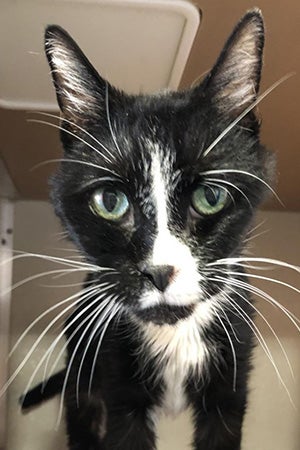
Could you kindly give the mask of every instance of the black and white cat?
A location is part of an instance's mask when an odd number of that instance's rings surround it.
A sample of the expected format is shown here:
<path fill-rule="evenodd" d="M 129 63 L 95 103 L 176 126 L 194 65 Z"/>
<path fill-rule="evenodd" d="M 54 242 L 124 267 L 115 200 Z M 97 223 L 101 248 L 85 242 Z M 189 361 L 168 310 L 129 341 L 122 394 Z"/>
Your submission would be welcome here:
<path fill-rule="evenodd" d="M 254 332 L 244 319 L 253 317 L 253 310 L 241 268 L 225 259 L 242 255 L 244 238 L 273 171 L 273 157 L 259 142 L 259 123 L 252 109 L 259 87 L 264 39 L 263 19 L 257 9 L 247 12 L 237 25 L 212 70 L 199 85 L 181 92 L 165 92 L 152 95 L 126 95 L 102 79 L 69 35 L 58 26 L 49 26 L 46 31 L 45 47 L 62 115 L 62 141 L 65 153 L 57 173 L 52 179 L 52 199 L 56 212 L 69 235 L 91 267 L 80 300 L 64 326 L 68 347 L 66 369 L 49 380 L 43 398 L 64 390 L 69 446 L 73 450 L 154 450 L 156 437 L 155 426 L 161 412 L 175 415 L 189 406 L 193 409 L 194 431 L 193 448 L 199 450 L 240 450 L 242 422 L 246 406 L 247 386 Z M 38 401 L 39 395 L 37 387 L 23 399 L 25 408 Z"/>

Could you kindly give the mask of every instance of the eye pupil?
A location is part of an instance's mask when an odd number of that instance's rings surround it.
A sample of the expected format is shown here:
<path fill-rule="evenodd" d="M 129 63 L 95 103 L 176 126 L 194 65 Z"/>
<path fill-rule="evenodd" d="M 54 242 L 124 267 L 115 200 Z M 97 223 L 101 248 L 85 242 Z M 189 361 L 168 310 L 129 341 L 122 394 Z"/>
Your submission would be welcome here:
<path fill-rule="evenodd" d="M 105 190 L 103 193 L 103 204 L 107 210 L 108 212 L 112 212 L 115 208 L 118 202 L 118 197 L 116 192 L 111 190 Z"/>
<path fill-rule="evenodd" d="M 95 191 L 91 197 L 90 201 L 89 206 L 91 210 L 94 214 L 103 218 L 107 220 L 116 221 L 121 220 L 126 214 L 130 207 L 130 205 L 127 196 L 121 191 L 112 187 L 101 187 Z"/>
<path fill-rule="evenodd" d="M 218 188 L 216 188 L 205 186 L 204 190 L 206 201 L 207 199 L 208 204 L 212 206 L 216 206 L 218 204 L 220 197 L 220 189 Z"/>
<path fill-rule="evenodd" d="M 226 190 L 218 186 L 200 184 L 194 192 L 192 193 L 191 202 L 193 209 L 198 213 L 204 215 L 212 215 L 217 213 L 222 210 L 225 206 L 227 202 L 228 195 Z"/>

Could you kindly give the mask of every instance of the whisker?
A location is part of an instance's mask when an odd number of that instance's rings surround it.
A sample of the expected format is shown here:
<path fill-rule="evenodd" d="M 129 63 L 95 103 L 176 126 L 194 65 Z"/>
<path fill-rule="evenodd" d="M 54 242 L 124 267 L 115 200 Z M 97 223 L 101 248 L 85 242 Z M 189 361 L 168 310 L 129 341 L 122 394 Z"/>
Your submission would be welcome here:
<path fill-rule="evenodd" d="M 74 127 L 75 127 L 86 134 L 88 136 L 108 153 L 114 160 L 115 156 L 111 153 L 107 147 L 90 133 L 88 131 L 81 127 L 77 124 L 61 116 L 43 112 L 39 111 L 35 111 L 34 114 L 38 114 L 49 117 L 55 118 L 63 121 L 64 122 L 68 123 Z M 94 150 L 102 156 L 102 153 L 98 150 L 94 148 Z M 34 112 L 30 112 L 31 114 Z"/>
<path fill-rule="evenodd" d="M 37 339 L 29 351 L 15 370 L 8 380 L 1 389 L 0 392 L 0 397 L 2 396 L 7 389 L 15 379 L 25 365 L 26 363 L 32 355 L 34 351 L 37 347 L 43 338 L 55 323 L 61 317 L 69 310 L 74 306 L 74 302 L 70 305 L 69 305 L 62 311 L 50 322 Z M 90 296 L 90 293 L 86 294 Z M 10 356 L 12 352 L 11 350 L 10 354 Z M 74 297 L 75 299 L 75 294 Z"/>
<path fill-rule="evenodd" d="M 43 277 L 48 275 L 59 274 L 63 273 L 65 275 L 69 274 L 71 272 L 75 272 L 86 271 L 90 269 L 81 268 L 77 268 L 75 269 L 59 269 L 48 271 L 33 275 L 15 283 L 13 286 L 9 287 L 6 291 L 2 291 L 0 294 L 5 295 L 22 286 L 27 283 Z"/>
<path fill-rule="evenodd" d="M 236 262 L 239 263 L 244 261 L 247 262 L 254 262 L 272 264 L 287 268 L 295 271 L 299 273 L 300 273 L 300 267 L 291 264 L 286 262 L 270 258 L 254 257 L 248 257 L 243 256 L 239 257 L 235 257 L 223 258 L 218 260 L 211 263 L 208 263 L 207 266 L 224 265 L 225 263 L 234 265 Z"/>
<path fill-rule="evenodd" d="M 92 271 L 101 271 L 101 269 L 108 269 L 112 270 L 112 268 L 101 267 L 96 265 L 84 262 L 72 260 L 65 258 L 43 254 L 34 253 L 14 250 L 14 252 L 18 254 L 1 262 L 0 266 L 14 261 L 20 259 L 31 257 L 34 257 L 42 259 L 53 262 L 57 262 L 63 264 L 68 265 L 71 267 L 76 267 L 78 266 L 85 267 Z"/>
<path fill-rule="evenodd" d="M 43 388 L 46 384 L 45 381 L 47 370 L 50 360 L 50 359 L 55 347 L 59 341 L 66 333 L 70 329 L 73 324 L 77 322 L 79 318 L 96 304 L 104 297 L 111 286 L 109 285 L 102 289 L 101 290 L 101 295 L 99 295 L 90 303 L 77 313 L 74 318 L 67 324 L 55 339 L 51 345 L 47 352 L 48 355 L 47 360 L 45 365 L 43 381 Z M 91 315 L 88 315 L 88 317 L 81 321 L 80 325 L 76 329 L 76 330 L 69 339 L 65 342 L 55 361 L 51 367 L 50 372 L 48 378 L 50 378 L 60 358 L 67 347 L 68 344 L 77 332 L 92 315 L 94 315 L 95 311 L 92 311 Z M 101 284 L 96 291 L 92 293 L 90 297 L 84 301 L 84 303 L 89 300 L 100 291 Z M 97 308 L 97 311 L 102 309 L 106 304 L 108 300 L 104 300 Z"/>
<path fill-rule="evenodd" d="M 44 354 L 37 365 L 30 378 L 25 389 L 25 393 L 24 397 L 25 397 L 30 388 L 31 385 L 38 371 L 46 359 L 46 364 L 43 378 L 42 391 L 46 385 L 45 380 L 45 372 L 47 369 L 52 354 L 55 347 L 59 341 L 64 335 L 67 330 L 73 325 L 73 323 L 77 321 L 81 315 L 89 309 L 96 303 L 97 299 L 87 305 L 81 312 L 81 314 L 78 314 L 64 329 L 55 339 L 51 345 Z M 97 289 L 96 291 L 90 294 L 84 301 L 88 301 L 91 297 L 97 293 Z M 57 363 L 59 360 L 54 361 Z M 92 314 L 94 314 L 94 310 L 93 312 Z M 61 352 L 60 355 L 61 357 Z"/>
<path fill-rule="evenodd" d="M 233 392 L 236 392 L 237 372 L 237 359 L 235 349 L 231 338 L 229 333 L 219 315 L 217 312 L 216 308 L 213 308 L 214 313 L 219 321 L 227 337 L 232 352 L 233 362 Z"/>
<path fill-rule="evenodd" d="M 88 392 L 88 396 L 90 396 L 91 395 L 92 383 L 97 360 L 99 351 L 106 331 L 111 321 L 120 310 L 122 308 L 122 304 L 120 303 L 118 304 L 113 304 L 114 308 L 111 313 L 106 322 L 101 333 L 95 353 L 91 370 L 89 383 Z M 97 326 L 97 328 L 99 328 L 101 324 L 100 322 Z M 115 297 L 114 300 L 115 301 L 117 297 Z"/>
<path fill-rule="evenodd" d="M 116 147 L 121 157 L 123 156 L 121 151 L 118 145 L 115 134 L 114 134 L 112 126 L 110 117 L 109 102 L 108 84 L 106 81 L 105 97 L 106 111 L 107 119 L 110 131 L 112 137 Z"/>
<path fill-rule="evenodd" d="M 49 374 L 47 378 L 49 379 L 54 371 L 61 357 L 69 344 L 78 331 L 82 328 L 85 323 L 89 321 L 89 319 L 97 314 L 107 305 L 110 300 L 109 298 L 102 302 L 96 309 L 96 310 L 91 312 L 86 318 L 81 321 L 72 334 L 65 342 L 55 360 L 50 369 Z M 57 338 L 57 342 L 53 347 L 50 355 L 49 352 L 46 364 L 44 370 L 43 385 L 43 389 L 47 384 L 46 377 L 47 371 L 51 356 L 55 346 L 58 342 L 65 334 L 70 327 L 72 325 L 77 322 L 79 318 L 82 314 L 78 315 L 69 323 L 71 324 L 69 327 L 69 324 L 65 327 Z M 95 304 L 101 300 L 102 297 L 97 297 L 92 303 L 87 306 L 89 307 L 84 308 L 84 313 L 89 309 Z"/>
<path fill-rule="evenodd" d="M 238 304 L 235 300 L 223 292 L 223 294 L 228 300 L 230 304 L 234 307 L 239 309 L 241 317 L 243 316 L 245 321 L 252 330 L 258 341 L 262 347 L 273 367 L 280 382 L 284 388 L 293 407 L 296 408 L 292 398 L 290 392 L 279 371 L 276 365 L 269 348 L 262 334 L 257 326 L 251 318 Z M 267 324 L 270 329 L 275 337 L 279 345 L 288 364 L 292 376 L 294 379 L 294 373 L 290 362 L 284 347 L 279 338 L 272 327 L 262 313 L 247 299 L 243 296 L 237 291 L 232 288 L 232 283 L 225 278 L 219 277 L 219 281 L 229 285 L 231 290 L 246 302 L 253 308 L 254 308 Z"/>
<path fill-rule="evenodd" d="M 80 379 L 83 366 L 87 353 L 89 349 L 90 345 L 94 339 L 97 332 L 97 324 L 100 326 L 104 321 L 110 313 L 112 309 L 115 301 L 110 299 L 110 305 L 106 309 L 99 319 L 98 319 L 96 324 L 91 332 L 83 354 L 81 360 L 77 375 L 76 384 L 76 395 L 77 405 L 79 408 L 79 395 Z"/>
<path fill-rule="evenodd" d="M 261 275 L 257 275 L 252 273 L 247 273 L 231 271 L 228 271 L 226 272 L 230 275 L 236 275 L 259 279 L 260 280 L 269 281 L 274 283 L 279 284 L 288 288 L 295 291 L 295 292 L 300 293 L 300 290 L 293 286 L 287 283 L 273 278 L 267 277 Z"/>
<path fill-rule="evenodd" d="M 85 310 L 79 311 L 79 312 L 74 319 L 65 326 L 61 332 L 59 337 L 58 338 L 57 342 L 59 341 L 60 337 L 64 337 L 63 336 L 73 323 L 75 323 L 78 319 L 80 317 L 91 307 L 96 303 L 98 303 L 107 293 L 110 289 L 115 286 L 108 284 L 107 285 L 104 289 L 101 289 L 101 295 L 100 295 L 88 305 L 89 306 L 83 309 Z M 64 351 L 67 347 L 68 343 L 71 339 L 70 337 L 61 350 L 55 362 L 52 366 L 50 370 L 50 374 L 48 377 L 49 379 L 51 375 L 60 358 Z M 109 298 L 103 301 L 99 306 L 96 311 L 102 310 L 110 300 L 110 296 Z M 45 376 L 46 374 L 47 369 L 48 365 L 48 362 L 47 362 L 44 373 Z M 86 322 L 85 318 L 81 323 L 80 327 L 78 328 L 81 328 L 82 324 Z M 100 284 L 98 292 L 99 290 L 100 292 L 100 287 L 103 287 Z M 49 359 L 50 361 L 51 354 L 49 355 Z M 91 294 L 95 296 L 95 293 Z M 53 348 L 53 350 L 55 346 L 54 344 Z"/>
<path fill-rule="evenodd" d="M 256 306 L 249 301 L 246 297 L 242 295 L 237 291 L 233 289 L 234 292 L 243 300 L 250 306 L 255 310 L 255 311 L 262 319 L 266 324 L 272 333 L 281 349 L 285 359 L 288 365 L 292 378 L 295 379 L 294 372 L 286 351 L 280 339 L 276 333 L 274 329 L 266 318 Z M 241 309 L 245 315 L 246 314 L 248 317 L 250 321 L 251 319 L 243 310 L 234 300 L 234 299 L 229 298 L 229 300 L 235 303 L 237 307 Z M 258 328 L 252 320 L 254 326 Z"/>
<path fill-rule="evenodd" d="M 63 407 L 65 394 L 66 390 L 67 384 L 72 366 L 74 360 L 81 343 L 89 330 L 88 326 L 83 332 L 76 344 L 76 345 L 71 356 L 69 360 L 62 389 L 61 396 L 59 411 L 57 419 L 56 427 L 58 427 L 60 423 L 62 416 Z M 95 313 L 95 317 L 93 321 L 97 320 L 97 316 Z M 111 301 L 112 296 L 108 297 Z"/>
<path fill-rule="evenodd" d="M 247 233 L 247 234 L 251 234 L 252 233 L 259 228 L 265 224 L 267 220 L 265 219 L 263 220 L 250 229 L 249 230 Z"/>
<path fill-rule="evenodd" d="M 50 313 L 64 304 L 69 302 L 80 296 L 81 294 L 85 294 L 91 291 L 96 287 L 92 286 L 84 289 L 77 293 L 70 296 L 62 301 L 59 302 L 49 308 L 41 314 L 25 329 L 12 348 L 9 353 L 8 358 L 10 358 L 18 347 L 21 342 L 25 336 L 29 333 L 34 326 L 48 314 Z"/>
<path fill-rule="evenodd" d="M 76 163 L 99 169 L 103 171 L 109 172 L 109 173 L 113 175 L 119 179 L 123 178 L 118 174 L 112 170 L 107 168 L 107 167 L 102 166 L 92 163 L 86 161 L 73 159 L 65 158 L 54 158 L 56 159 L 51 159 L 44 161 L 41 162 L 35 165 L 31 168 L 31 170 L 35 170 L 43 166 L 44 165 L 51 163 L 63 162 Z"/>
<path fill-rule="evenodd" d="M 27 119 L 27 122 L 36 123 L 46 125 L 60 130 L 82 142 L 85 145 L 89 147 L 94 151 L 101 156 L 101 158 L 105 159 L 108 163 L 113 164 L 113 160 L 112 162 L 108 157 L 93 146 L 79 136 L 72 132 L 68 130 L 67 130 L 61 126 L 53 123 L 38 119 Z"/>
<path fill-rule="evenodd" d="M 244 239 L 244 243 L 246 244 L 259 237 L 268 233 L 271 230 L 264 230 L 259 233 L 253 234 L 255 235 L 250 235 L 250 236 Z"/>
<path fill-rule="evenodd" d="M 279 380 L 285 390 L 292 405 L 295 406 L 288 388 L 281 375 L 279 370 L 276 365 L 274 359 L 268 346 L 261 332 L 257 326 L 254 322 L 249 316 L 233 299 L 227 296 L 228 300 L 232 305 L 234 307 L 240 311 L 240 317 L 242 317 L 253 332 L 255 336 L 269 360 L 272 365 Z M 281 342 L 274 331 L 275 336 L 278 340 L 281 348 L 290 368 L 293 377 L 293 371 L 291 365 L 284 348 Z M 246 302 L 250 304 L 250 306 L 255 307 L 248 301 Z M 262 316 L 266 320 L 259 310 L 257 310 Z M 239 295 L 237 291 L 233 290 L 233 291 Z M 268 322 L 266 321 L 268 325 L 272 328 Z M 245 301 L 247 299 L 242 296 Z"/>
<path fill-rule="evenodd" d="M 229 283 L 227 279 L 222 279 L 223 282 L 229 284 L 232 283 L 233 286 L 239 287 L 251 293 L 253 293 L 265 300 L 272 305 L 278 307 L 289 319 L 294 325 L 299 332 L 300 332 L 300 328 L 296 322 L 300 322 L 298 318 L 290 311 L 282 305 L 276 300 L 264 291 L 256 287 L 242 281 L 238 280 L 231 279 Z"/>
<path fill-rule="evenodd" d="M 245 198 L 248 203 L 250 207 L 250 208 L 254 208 L 253 207 L 249 199 L 245 193 L 233 183 L 231 183 L 225 180 L 212 178 L 207 178 L 207 181 L 211 181 L 216 182 L 223 183 L 234 188 L 235 189 Z"/>
<path fill-rule="evenodd" d="M 222 174 L 227 173 L 235 173 L 249 176 L 259 181 L 271 191 L 275 198 L 279 201 L 282 206 L 284 206 L 284 205 L 279 197 L 273 188 L 264 180 L 258 176 L 252 173 L 243 170 L 233 169 L 212 169 L 214 170 L 209 170 L 202 172 L 198 173 L 203 176 L 206 175 Z"/>
<path fill-rule="evenodd" d="M 238 337 L 236 332 L 233 326 L 233 325 L 229 319 L 229 318 L 224 308 L 219 303 L 218 307 L 222 312 L 222 313 L 228 324 L 234 337 L 237 342 L 241 344 L 242 343 Z M 225 293 L 224 294 L 225 296 Z"/>
<path fill-rule="evenodd" d="M 226 127 L 224 131 L 219 134 L 219 135 L 209 146 L 203 153 L 203 157 L 206 157 L 215 146 L 231 131 L 231 129 L 235 127 L 241 120 L 244 117 L 268 95 L 275 89 L 280 85 L 287 80 L 292 76 L 295 75 L 295 71 L 282 77 L 278 81 L 273 84 L 265 91 L 250 105 L 233 121 Z"/>
<path fill-rule="evenodd" d="M 219 187 L 219 188 L 224 190 L 229 196 L 234 204 L 235 204 L 235 200 L 233 196 L 229 190 L 230 189 L 225 188 L 224 186 L 220 185 L 215 182 L 210 181 L 210 179 L 206 179 L 208 180 L 202 183 L 202 184 L 206 186 L 214 186 Z"/>

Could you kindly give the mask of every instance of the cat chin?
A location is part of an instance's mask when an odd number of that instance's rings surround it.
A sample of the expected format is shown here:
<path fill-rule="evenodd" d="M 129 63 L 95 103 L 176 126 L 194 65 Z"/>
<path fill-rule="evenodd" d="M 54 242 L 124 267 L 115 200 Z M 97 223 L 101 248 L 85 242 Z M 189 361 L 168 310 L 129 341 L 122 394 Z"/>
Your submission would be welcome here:
<path fill-rule="evenodd" d="M 183 306 L 178 306 L 166 304 L 161 304 L 155 306 L 143 309 L 137 308 L 134 312 L 135 316 L 140 320 L 146 323 L 152 322 L 157 325 L 175 325 L 178 321 L 186 319 L 193 314 L 196 305 L 192 304 Z"/>

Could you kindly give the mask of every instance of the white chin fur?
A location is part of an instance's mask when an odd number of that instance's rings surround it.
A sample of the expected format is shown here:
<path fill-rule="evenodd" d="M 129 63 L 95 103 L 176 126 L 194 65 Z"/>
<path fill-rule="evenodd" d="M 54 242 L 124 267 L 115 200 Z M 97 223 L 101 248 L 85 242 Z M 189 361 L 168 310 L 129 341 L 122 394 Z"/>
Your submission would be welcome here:
<path fill-rule="evenodd" d="M 187 404 L 185 389 L 185 382 L 189 373 L 193 373 L 200 377 L 210 354 L 214 352 L 214 348 L 208 348 L 202 338 L 201 329 L 209 324 L 213 319 L 213 309 L 215 301 L 212 298 L 212 301 L 199 303 L 196 307 L 192 315 L 185 319 L 178 322 L 174 325 L 158 325 L 151 323 L 137 322 L 142 333 L 143 339 L 146 343 L 152 357 L 156 359 L 158 365 L 156 369 L 158 378 L 162 377 L 164 384 L 164 393 L 161 405 L 161 410 L 168 415 L 175 416 L 186 408 Z M 152 420 L 159 413 L 159 409 L 153 411 Z"/>

